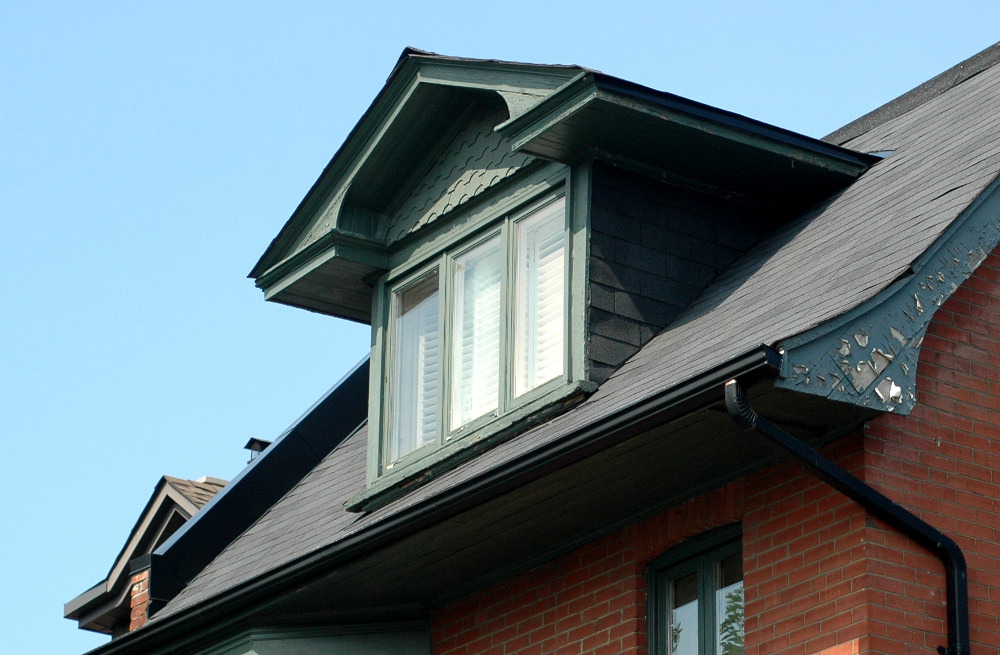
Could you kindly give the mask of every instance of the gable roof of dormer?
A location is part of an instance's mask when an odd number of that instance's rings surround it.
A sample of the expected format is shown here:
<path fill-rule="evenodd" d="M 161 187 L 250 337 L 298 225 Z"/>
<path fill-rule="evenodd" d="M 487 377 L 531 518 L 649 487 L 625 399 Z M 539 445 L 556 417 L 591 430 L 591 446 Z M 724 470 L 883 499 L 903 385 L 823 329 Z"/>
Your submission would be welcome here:
<path fill-rule="evenodd" d="M 157 483 L 152 494 L 105 579 L 67 603 L 64 610 L 66 618 L 77 620 L 81 628 L 110 634 L 121 621 L 128 623 L 129 564 L 134 559 L 150 553 L 167 539 L 206 504 L 228 483 L 224 480 L 206 476 L 195 481 L 164 475 Z"/>
<path fill-rule="evenodd" d="M 577 66 L 538 65 L 448 57 L 406 49 L 379 94 L 249 275 L 271 300 L 366 323 L 370 321 L 372 280 L 387 270 L 394 244 L 540 159 L 571 163 L 590 156 L 607 159 L 691 187 L 749 198 L 754 202 L 789 209 L 812 205 L 852 181 L 874 163 L 876 158 Z"/>

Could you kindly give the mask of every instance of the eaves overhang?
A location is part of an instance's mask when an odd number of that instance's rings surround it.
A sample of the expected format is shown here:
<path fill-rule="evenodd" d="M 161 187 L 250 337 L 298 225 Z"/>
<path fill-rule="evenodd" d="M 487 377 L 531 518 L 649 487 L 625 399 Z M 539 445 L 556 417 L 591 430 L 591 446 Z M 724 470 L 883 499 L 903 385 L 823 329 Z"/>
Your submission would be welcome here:
<path fill-rule="evenodd" d="M 784 388 L 883 411 L 908 414 L 917 403 L 917 369 L 924 336 L 937 311 L 1000 243 L 1000 177 L 995 177 L 987 187 L 901 275 L 878 293 L 849 311 L 802 333 L 784 340 L 780 345 L 784 353 L 778 386 Z"/>
<path fill-rule="evenodd" d="M 660 431 L 671 425 L 690 430 L 708 418 L 713 425 L 726 425 L 727 415 L 708 406 L 721 403 L 723 383 L 733 377 L 758 379 L 763 390 L 769 387 L 780 358 L 772 349 L 761 346 L 645 400 L 578 429 L 543 448 L 532 450 L 505 464 L 475 476 L 400 511 L 353 530 L 341 538 L 212 597 L 161 618 L 95 651 L 103 655 L 174 651 L 188 643 L 204 643 L 205 634 L 221 635 L 255 620 L 267 620 L 269 613 L 299 607 L 303 597 L 315 593 L 343 596 L 324 576 L 333 575 L 340 585 L 348 584 L 353 595 L 360 588 L 390 606 L 422 583 L 418 580 L 388 584 L 372 579 L 369 557 L 388 558 L 387 576 L 412 561 L 412 548 L 441 549 L 440 532 L 426 529 L 448 523 L 450 532 L 469 521 L 458 517 L 476 516 L 480 508 L 504 506 L 509 510 L 508 502 L 538 502 L 536 485 L 575 465 L 588 465 L 598 472 L 604 469 L 602 455 L 637 439 L 660 453 L 683 434 L 665 439 Z M 633 505 L 620 506 L 620 497 L 602 485 L 589 485 L 588 498 L 603 497 L 601 520 L 633 520 L 638 507 L 649 507 L 651 490 L 631 491 Z M 539 542 L 520 529 L 531 524 L 551 535 L 552 525 L 518 511 L 517 529 L 504 533 L 504 540 L 515 539 L 522 556 Z M 756 455 L 736 447 L 724 472 L 716 462 L 704 461 L 714 476 L 738 476 L 754 463 Z M 452 559 L 441 560 L 432 585 L 459 587 L 468 583 L 459 568 L 448 574 Z M 626 462 L 644 461 L 649 473 L 660 481 L 673 477 L 662 472 L 667 461 L 645 457 L 642 450 L 630 450 Z M 583 511 L 564 512 L 573 526 L 563 526 L 561 540 L 578 531 L 577 523 L 595 518 Z M 515 560 L 501 545 L 489 545 L 491 561 Z M 841 424 L 848 420 L 848 415 L 834 407 L 826 417 Z M 461 529 L 481 537 L 490 531 L 489 526 L 471 525 Z M 570 473 L 555 476 L 563 480 L 590 480 Z M 365 612 L 376 606 L 361 604 L 348 612 Z M 706 446 L 695 439 L 687 446 L 701 452 Z M 618 486 L 632 484 L 615 469 Z M 680 461 L 670 469 L 691 476 Z M 476 551 L 463 550 L 469 561 L 475 566 Z M 346 620 L 357 620 L 357 614 L 340 614 Z M 859 413 L 849 417 L 856 423 Z"/>
<path fill-rule="evenodd" d="M 511 140 L 514 148 L 535 156 L 568 163 L 587 157 L 608 157 L 631 161 L 642 168 L 661 171 L 665 179 L 753 199 L 777 207 L 799 209 L 815 204 L 853 181 L 879 160 L 875 157 L 838 146 L 713 107 L 596 72 L 588 72 L 577 77 L 527 111 L 496 128 Z"/>

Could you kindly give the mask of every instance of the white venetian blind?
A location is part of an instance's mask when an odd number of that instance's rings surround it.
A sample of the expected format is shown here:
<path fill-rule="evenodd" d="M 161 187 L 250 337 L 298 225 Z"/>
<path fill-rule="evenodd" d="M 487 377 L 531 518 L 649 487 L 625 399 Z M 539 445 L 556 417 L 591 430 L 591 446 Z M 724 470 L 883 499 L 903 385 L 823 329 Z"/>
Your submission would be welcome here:
<path fill-rule="evenodd" d="M 500 348 L 503 262 L 500 237 L 498 236 L 455 258 L 453 285 L 455 303 L 453 318 L 451 358 L 451 413 L 450 428 L 455 429 L 478 417 L 497 410 L 500 385 Z"/>
<path fill-rule="evenodd" d="M 438 429 L 439 400 L 441 384 L 441 350 L 440 346 L 438 273 L 434 272 L 395 294 L 396 316 L 393 327 L 393 338 L 396 345 L 394 359 L 394 380 L 391 425 L 392 434 L 389 443 L 388 461 L 392 462 L 424 445 L 436 440 Z"/>
<path fill-rule="evenodd" d="M 516 224 L 515 304 L 514 365 L 515 396 L 521 395 L 564 373 L 565 303 L 565 200 L 561 198 Z"/>

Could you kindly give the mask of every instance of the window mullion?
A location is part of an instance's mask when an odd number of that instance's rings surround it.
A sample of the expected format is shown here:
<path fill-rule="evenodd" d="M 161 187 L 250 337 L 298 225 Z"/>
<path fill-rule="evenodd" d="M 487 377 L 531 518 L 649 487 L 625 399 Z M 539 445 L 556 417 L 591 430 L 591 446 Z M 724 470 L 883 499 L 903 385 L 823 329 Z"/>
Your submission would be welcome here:
<path fill-rule="evenodd" d="M 702 641 L 700 652 L 706 655 L 715 655 L 716 648 L 715 611 L 715 583 L 717 575 L 717 562 L 711 557 L 703 556 L 699 564 L 699 605 L 701 609 L 699 613 Z"/>
<path fill-rule="evenodd" d="M 443 445 L 449 438 L 448 424 L 450 420 L 452 399 L 452 380 L 451 370 L 453 353 L 451 348 L 453 327 L 449 318 L 455 305 L 453 282 L 454 268 L 454 260 L 447 253 L 443 253 L 440 259 L 439 268 L 441 272 L 440 283 L 441 302 L 439 308 L 439 319 L 442 349 L 440 382 L 441 390 L 439 396 L 437 438 L 438 443 Z"/>
<path fill-rule="evenodd" d="M 512 376 L 514 352 L 510 345 L 513 337 L 514 321 L 514 295 L 516 286 L 513 279 L 516 268 L 514 263 L 516 255 L 511 219 L 506 218 L 501 227 L 501 245 L 504 253 L 503 264 L 504 269 L 501 278 L 501 294 L 504 310 L 501 317 L 500 334 L 500 375 L 498 412 L 501 416 L 507 412 L 514 392 Z"/>

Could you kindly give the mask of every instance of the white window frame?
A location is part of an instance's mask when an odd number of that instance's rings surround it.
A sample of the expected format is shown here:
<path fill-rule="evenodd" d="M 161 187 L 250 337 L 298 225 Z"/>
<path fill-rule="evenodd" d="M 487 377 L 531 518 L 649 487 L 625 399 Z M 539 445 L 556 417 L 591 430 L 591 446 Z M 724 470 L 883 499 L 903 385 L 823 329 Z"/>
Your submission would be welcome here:
<path fill-rule="evenodd" d="M 402 483 L 424 473 L 427 468 L 446 468 L 464 459 L 462 452 L 473 443 L 481 447 L 522 431 L 520 419 L 545 417 L 563 409 L 561 402 L 572 396 L 581 399 L 595 387 L 586 380 L 583 339 L 590 166 L 569 169 L 548 164 L 523 181 L 520 186 L 487 206 L 468 210 L 440 228 L 427 230 L 421 240 L 413 239 L 396 253 L 391 270 L 377 282 L 373 312 L 373 345 L 368 432 L 368 473 L 366 490 L 348 504 L 353 508 L 369 507 L 401 493 Z M 471 420 L 455 430 L 447 430 L 448 410 L 440 411 L 438 438 L 434 443 L 389 462 L 386 446 L 390 433 L 388 417 L 391 413 L 393 347 L 391 333 L 393 293 L 438 268 L 443 279 L 450 275 L 454 258 L 504 231 L 533 212 L 561 198 L 564 203 L 564 286 L 563 370 L 560 376 L 514 398 L 512 376 L 501 372 L 500 380 L 504 388 L 497 412 Z M 451 331 L 449 312 L 454 303 L 449 290 L 442 287 L 440 327 Z M 504 238 L 506 251 L 505 270 L 513 266 L 513 238 Z M 502 342 L 506 371 L 513 371 L 511 348 Z M 451 383 L 445 383 L 440 394 L 450 400 Z M 506 280 L 504 295 L 509 306 L 512 287 Z M 443 337 L 443 351 L 451 349 L 450 335 Z M 442 370 L 448 370 L 450 361 L 444 361 Z"/>

